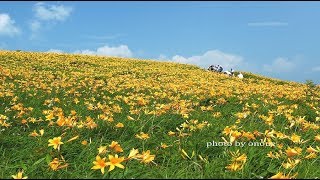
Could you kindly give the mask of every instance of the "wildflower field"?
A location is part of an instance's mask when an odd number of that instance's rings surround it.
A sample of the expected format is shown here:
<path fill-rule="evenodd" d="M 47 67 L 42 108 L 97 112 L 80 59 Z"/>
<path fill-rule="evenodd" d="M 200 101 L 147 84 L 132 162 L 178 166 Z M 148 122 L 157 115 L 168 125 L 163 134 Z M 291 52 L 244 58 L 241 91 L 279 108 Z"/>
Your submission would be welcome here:
<path fill-rule="evenodd" d="M 320 91 L 318 87 L 311 87 L 305 84 L 278 80 L 243 72 L 244 79 L 207 71 L 196 66 L 175 63 L 110 57 L 48 53 L 7 51 L 0 51 L 0 178 L 221 178 L 320 178 L 320 150 Z"/>

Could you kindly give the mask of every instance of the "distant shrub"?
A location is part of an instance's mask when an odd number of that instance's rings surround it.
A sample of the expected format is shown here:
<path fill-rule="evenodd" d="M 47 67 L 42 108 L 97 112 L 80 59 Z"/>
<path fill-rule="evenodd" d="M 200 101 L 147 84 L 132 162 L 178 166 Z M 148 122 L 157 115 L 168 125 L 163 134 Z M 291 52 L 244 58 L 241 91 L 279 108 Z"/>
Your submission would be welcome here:
<path fill-rule="evenodd" d="M 307 87 L 305 91 L 306 95 L 308 99 L 312 99 L 310 98 L 314 95 L 317 88 L 317 87 L 313 81 L 311 80 L 306 80 L 305 84 L 306 84 Z"/>
<path fill-rule="evenodd" d="M 312 80 L 306 80 L 305 84 L 310 88 L 315 88 L 316 86 Z"/>

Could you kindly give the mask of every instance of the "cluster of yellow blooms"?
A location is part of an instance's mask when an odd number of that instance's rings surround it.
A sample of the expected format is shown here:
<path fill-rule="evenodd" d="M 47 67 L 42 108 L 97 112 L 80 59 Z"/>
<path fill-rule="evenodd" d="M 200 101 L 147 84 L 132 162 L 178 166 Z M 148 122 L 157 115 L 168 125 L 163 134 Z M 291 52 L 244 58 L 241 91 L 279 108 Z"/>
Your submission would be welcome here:
<path fill-rule="evenodd" d="M 247 160 L 247 156 L 244 154 L 240 155 L 239 150 L 235 151 L 237 152 L 230 152 L 230 153 L 232 156 L 231 163 L 226 167 L 228 170 L 235 171 L 241 170 L 244 166 L 244 164 L 245 164 Z"/>
<path fill-rule="evenodd" d="M 139 155 L 139 150 L 133 148 L 130 152 L 127 158 L 123 157 L 119 157 L 118 154 L 113 155 L 109 154 L 108 157 L 108 161 L 106 161 L 106 157 L 102 158 L 100 157 L 108 152 L 121 153 L 123 153 L 123 150 L 118 142 L 114 141 L 112 141 L 112 142 L 108 147 L 106 146 L 100 146 L 98 149 L 98 156 L 97 154 L 96 159 L 93 163 L 94 165 L 91 169 L 95 170 L 100 169 L 103 175 L 105 172 L 105 167 L 109 166 L 109 170 L 107 171 L 112 171 L 116 167 L 123 169 L 126 167 L 120 163 L 122 163 L 133 159 L 139 160 L 142 163 L 149 163 L 153 161 L 155 157 L 155 155 L 150 155 L 150 150 L 144 151 L 140 154 Z"/>
<path fill-rule="evenodd" d="M 176 142 L 180 148 L 182 136 L 188 138 L 209 128 L 215 128 L 216 121 L 230 121 L 230 124 L 222 126 L 221 133 L 215 136 L 233 144 L 237 140 L 269 142 L 272 148 L 268 154 L 256 154 L 256 156 L 265 156 L 278 161 L 283 171 L 276 174 L 270 178 L 294 178 L 297 174 L 293 175 L 286 173 L 308 160 L 318 158 L 320 137 L 319 130 L 320 124 L 320 91 L 314 91 L 310 101 L 306 101 L 308 86 L 293 82 L 284 82 L 274 79 L 262 77 L 240 79 L 227 77 L 223 74 L 208 72 L 194 66 L 168 62 L 158 63 L 151 60 L 140 60 L 111 57 L 107 57 L 76 55 L 65 55 L 54 53 L 19 52 L 5 51 L 0 51 L 0 56 L 6 61 L 0 60 L 0 99 L 3 107 L 0 113 L 0 128 L 8 128 L 15 126 L 21 126 L 27 129 L 30 138 L 44 138 L 44 132 L 49 128 L 53 128 L 94 131 L 102 126 L 108 126 L 113 133 L 122 132 L 133 126 L 141 127 L 139 130 L 135 129 L 132 135 L 132 139 L 144 143 L 149 141 L 155 136 L 152 132 L 156 126 L 153 120 L 163 116 L 164 123 L 171 123 L 167 115 L 179 117 L 178 125 L 162 131 L 170 139 L 178 138 Z M 116 167 L 123 169 L 129 160 L 137 160 L 143 163 L 152 163 L 156 156 L 151 154 L 152 149 L 139 153 L 138 149 L 127 147 L 131 149 L 127 157 L 120 145 L 115 138 L 109 145 L 99 147 L 92 169 L 99 170 L 104 173 L 107 166 L 111 172 Z M 62 146 L 79 138 L 78 135 L 66 141 L 62 141 L 63 135 L 47 140 L 59 157 L 55 155 L 49 165 L 52 170 L 58 170 L 69 166 L 60 152 Z M 251 158 L 249 154 L 236 152 L 231 152 L 231 163 L 223 165 L 230 171 L 238 171 L 246 168 L 247 158 Z M 230 112 L 221 111 L 221 107 L 227 106 L 231 99 L 237 99 L 239 110 Z M 149 130 L 143 129 L 149 121 L 141 117 L 150 117 L 152 126 Z M 182 148 L 181 153 L 185 159 L 191 159 L 187 153 Z M 13 178 L 22 178 L 23 171 L 19 171 Z M 173 146 L 161 142 L 161 149 Z M 307 109 L 314 118 L 310 118 L 302 108 Z M 84 147 L 88 145 L 88 141 L 84 139 L 81 143 Z M 41 127 L 30 129 L 31 124 L 37 124 Z M 207 115 L 202 117 L 192 115 L 202 113 Z M 207 162 L 211 160 L 199 156 L 201 160 Z M 256 129 L 251 129 L 248 125 L 255 124 Z M 122 114 L 126 118 L 117 118 Z M 282 127 L 276 126 L 281 121 Z M 248 73 L 244 76 L 254 76 Z M 299 103 L 304 104 L 303 108 Z"/>

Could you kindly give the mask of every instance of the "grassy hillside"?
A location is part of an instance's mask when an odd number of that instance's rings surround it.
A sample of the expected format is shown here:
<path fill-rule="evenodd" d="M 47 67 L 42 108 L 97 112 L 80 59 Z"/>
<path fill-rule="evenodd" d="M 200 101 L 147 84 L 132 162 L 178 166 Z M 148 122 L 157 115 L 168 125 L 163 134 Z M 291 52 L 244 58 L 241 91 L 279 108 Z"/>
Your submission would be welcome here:
<path fill-rule="evenodd" d="M 248 73 L 241 79 L 207 71 L 195 66 L 165 62 L 107 57 L 26 52 L 0 51 L 0 178 L 9 178 L 23 171 L 22 177 L 35 178 L 267 178 L 274 177 L 319 178 L 320 151 L 319 114 L 320 90 L 303 84 L 277 80 Z"/>

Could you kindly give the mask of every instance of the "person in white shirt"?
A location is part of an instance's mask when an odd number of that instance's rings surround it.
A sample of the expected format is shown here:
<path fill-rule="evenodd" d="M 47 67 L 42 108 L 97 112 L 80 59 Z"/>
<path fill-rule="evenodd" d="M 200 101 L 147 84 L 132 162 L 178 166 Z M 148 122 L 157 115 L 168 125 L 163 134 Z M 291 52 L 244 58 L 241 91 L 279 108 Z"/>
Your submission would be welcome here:
<path fill-rule="evenodd" d="M 243 79 L 243 74 L 241 72 L 238 74 L 238 78 Z"/>

